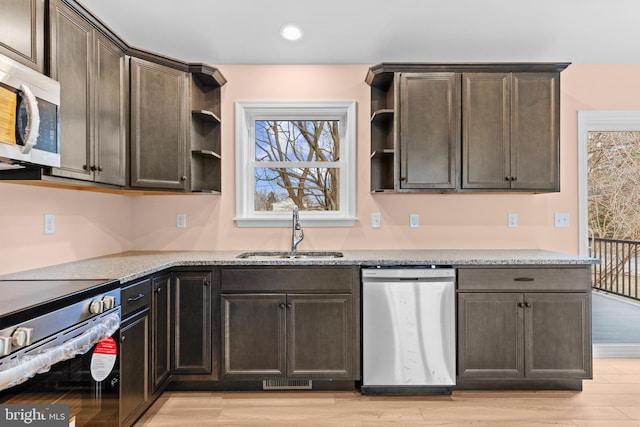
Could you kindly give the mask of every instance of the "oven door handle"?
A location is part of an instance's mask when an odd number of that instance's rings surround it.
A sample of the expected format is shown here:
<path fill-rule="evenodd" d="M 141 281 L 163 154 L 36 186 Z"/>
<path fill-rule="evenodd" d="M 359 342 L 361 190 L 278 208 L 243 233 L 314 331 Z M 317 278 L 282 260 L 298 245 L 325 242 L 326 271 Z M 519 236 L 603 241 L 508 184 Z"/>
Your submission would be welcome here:
<path fill-rule="evenodd" d="M 85 353 L 97 343 L 103 339 L 114 334 L 120 327 L 120 316 L 118 312 L 114 312 L 109 314 L 100 320 L 100 323 L 92 326 L 80 335 L 72 338 L 63 343 L 47 349 L 38 354 L 20 356 L 9 362 L 10 367 L 0 372 L 0 391 L 7 389 L 24 382 L 31 378 L 37 374 L 48 372 L 52 366 L 60 362 L 74 358 Z"/>

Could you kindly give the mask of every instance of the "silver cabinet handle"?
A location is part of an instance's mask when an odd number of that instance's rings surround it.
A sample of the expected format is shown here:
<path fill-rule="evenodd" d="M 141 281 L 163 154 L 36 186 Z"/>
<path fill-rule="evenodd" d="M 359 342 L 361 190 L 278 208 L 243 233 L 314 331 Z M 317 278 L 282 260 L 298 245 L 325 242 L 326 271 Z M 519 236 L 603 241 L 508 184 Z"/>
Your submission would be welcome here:
<path fill-rule="evenodd" d="M 127 302 L 134 302 L 139 300 L 143 298 L 144 298 L 144 294 L 141 293 L 134 297 L 129 297 L 127 300 Z"/>

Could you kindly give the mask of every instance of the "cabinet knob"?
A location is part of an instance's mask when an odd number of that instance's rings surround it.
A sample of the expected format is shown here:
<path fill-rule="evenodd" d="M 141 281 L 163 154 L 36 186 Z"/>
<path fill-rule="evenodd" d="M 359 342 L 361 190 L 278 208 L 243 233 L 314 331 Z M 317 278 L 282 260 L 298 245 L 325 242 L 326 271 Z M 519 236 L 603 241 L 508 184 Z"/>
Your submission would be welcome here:
<path fill-rule="evenodd" d="M 523 308 L 525 305 L 523 302 L 518 302 L 518 307 Z"/>
<path fill-rule="evenodd" d="M 122 335 L 120 340 L 122 344 L 123 342 L 124 344 L 126 337 L 124 335 Z"/>
<path fill-rule="evenodd" d="M 187 179 L 187 177 L 183 175 L 181 178 L 181 181 L 186 181 Z"/>
<path fill-rule="evenodd" d="M 94 165 L 93 164 L 90 168 L 91 171 L 96 171 L 98 168 Z"/>
<path fill-rule="evenodd" d="M 157 287 L 155 290 L 156 293 L 162 292 L 161 291 L 162 288 L 161 287 Z"/>
<path fill-rule="evenodd" d="M 97 170 L 98 168 L 98 171 L 103 171 L 103 170 L 102 166 L 98 166 Z"/>
<path fill-rule="evenodd" d="M 403 176 L 404 177 L 400 177 L 401 182 L 402 181 L 406 181 L 407 179 L 407 178 Z"/>
<path fill-rule="evenodd" d="M 280 303 L 279 306 L 282 310 L 283 309 L 286 307 L 285 303 Z"/>
<path fill-rule="evenodd" d="M 82 166 L 83 170 L 88 170 L 88 166 L 86 164 Z"/>
<path fill-rule="evenodd" d="M 291 303 L 287 303 L 286 306 L 289 310 L 290 309 L 292 308 L 292 304 Z"/>
<path fill-rule="evenodd" d="M 211 285 L 210 284 L 210 282 L 208 281 L 204 281 L 204 285 L 207 286 Z"/>
<path fill-rule="evenodd" d="M 525 301 L 524 306 L 527 308 L 531 308 L 532 305 L 530 304 L 532 303 L 526 302 Z"/>
<path fill-rule="evenodd" d="M 510 181 L 511 179 L 511 177 L 510 176 L 506 176 L 505 179 L 506 181 Z"/>

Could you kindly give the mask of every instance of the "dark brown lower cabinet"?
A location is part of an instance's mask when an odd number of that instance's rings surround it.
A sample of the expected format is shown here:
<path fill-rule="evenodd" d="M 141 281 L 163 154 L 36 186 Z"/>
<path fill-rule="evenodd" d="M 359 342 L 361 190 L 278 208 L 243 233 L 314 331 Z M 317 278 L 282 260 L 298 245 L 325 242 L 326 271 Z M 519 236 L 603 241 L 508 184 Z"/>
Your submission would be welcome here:
<path fill-rule="evenodd" d="M 172 346 L 173 357 L 171 371 L 175 374 L 212 374 L 212 290 L 213 284 L 211 271 L 180 271 L 174 273 L 172 287 Z"/>
<path fill-rule="evenodd" d="M 286 295 L 278 294 L 242 294 L 238 295 L 222 295 L 223 353 L 223 378 L 231 376 L 248 377 L 281 376 L 286 375 Z"/>
<path fill-rule="evenodd" d="M 144 310 L 124 320 L 121 326 L 120 337 L 120 356 L 121 360 L 120 369 L 120 426 L 130 426 L 139 417 L 146 408 L 149 400 L 148 387 L 149 335 L 149 309 L 145 308 Z"/>
<path fill-rule="evenodd" d="M 543 292 L 522 293 L 510 292 L 485 293 L 463 292 L 458 294 L 458 378 L 465 379 L 578 379 L 591 378 L 591 327 L 590 294 L 586 292 L 577 293 Z"/>
<path fill-rule="evenodd" d="M 272 377 L 281 377 L 313 379 L 354 379 L 353 300 L 351 294 L 222 294 L 223 351 L 223 379 L 258 379 Z"/>
<path fill-rule="evenodd" d="M 311 294 L 307 295 L 287 295 L 287 302 L 287 359 L 288 377 L 350 379 L 354 377 L 352 360 L 354 351 L 353 328 L 352 295 L 342 294 Z"/>
<path fill-rule="evenodd" d="M 168 273 L 152 279 L 152 311 L 151 319 L 153 335 L 152 336 L 152 349 L 151 354 L 152 366 L 151 394 L 160 390 L 169 378 L 171 366 L 170 361 L 171 352 L 170 349 L 170 307 L 171 301 L 170 296 L 171 274 Z"/>

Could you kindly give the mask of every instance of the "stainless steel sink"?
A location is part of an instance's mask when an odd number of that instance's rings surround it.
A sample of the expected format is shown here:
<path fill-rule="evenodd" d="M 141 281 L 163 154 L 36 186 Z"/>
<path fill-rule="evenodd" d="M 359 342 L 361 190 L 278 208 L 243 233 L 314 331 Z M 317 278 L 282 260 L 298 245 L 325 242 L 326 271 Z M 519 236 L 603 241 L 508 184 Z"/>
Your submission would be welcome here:
<path fill-rule="evenodd" d="M 271 251 L 258 251 L 254 252 L 245 252 L 238 255 L 237 258 L 244 259 L 272 259 L 276 258 L 283 259 L 318 259 L 339 258 L 343 257 L 343 253 L 331 251 L 295 251 L 291 252 Z"/>

